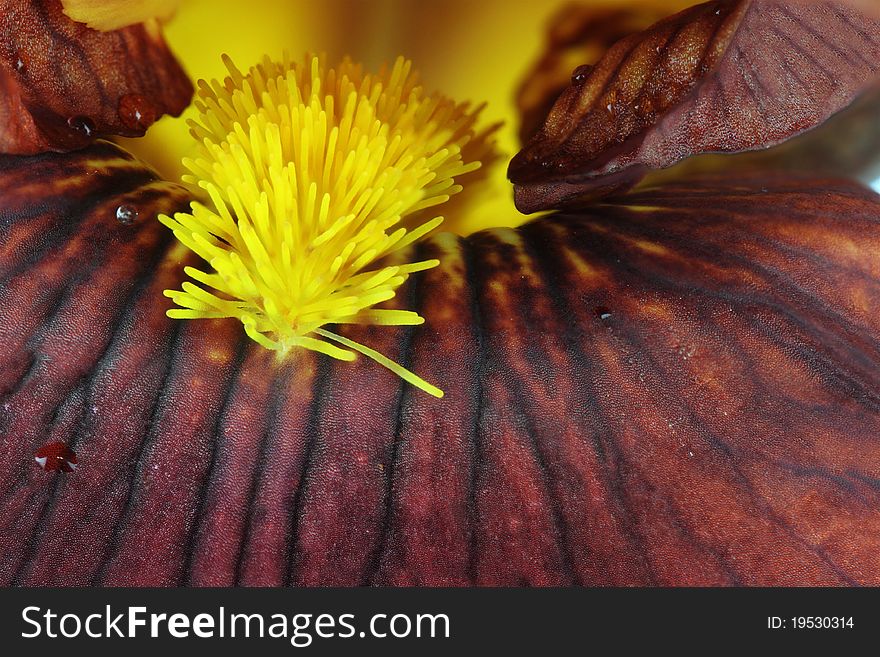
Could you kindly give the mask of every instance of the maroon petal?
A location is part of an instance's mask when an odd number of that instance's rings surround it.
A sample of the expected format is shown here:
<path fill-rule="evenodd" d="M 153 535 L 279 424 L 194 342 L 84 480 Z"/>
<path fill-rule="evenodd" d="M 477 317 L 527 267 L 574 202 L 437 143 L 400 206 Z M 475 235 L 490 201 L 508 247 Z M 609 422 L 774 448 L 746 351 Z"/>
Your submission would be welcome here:
<path fill-rule="evenodd" d="M 690 155 L 709 152 L 734 152 L 772 146 L 821 123 L 874 83 L 880 72 L 880 19 L 845 0 L 714 0 L 663 20 L 650 29 L 621 40 L 593 67 L 573 79 L 552 109 L 539 133 L 511 162 L 508 175 L 515 184 L 516 206 L 524 212 L 581 203 L 633 185 L 649 170 L 667 167 Z"/>
<path fill-rule="evenodd" d="M 777 174 L 789 172 L 851 178 L 871 185 L 880 175 L 880 84 L 865 92 L 851 104 L 814 129 L 796 136 L 772 148 L 744 152 L 736 154 L 706 154 L 689 158 L 669 168 L 651 172 L 640 184 L 657 185 L 671 180 L 692 178 L 696 175 L 722 172 L 729 175 L 753 174 L 762 170 Z"/>
<path fill-rule="evenodd" d="M 48 151 L 64 151 L 84 147 L 102 135 L 142 136 L 150 125 L 164 114 L 178 115 L 187 107 L 192 95 L 192 85 L 154 26 L 141 24 L 109 32 L 100 32 L 73 21 L 64 14 L 60 0 L 0 0 L 0 153 L 30 154 Z"/>
<path fill-rule="evenodd" d="M 483 232 L 465 240 L 443 234 L 423 244 L 417 257 L 440 257 L 443 265 L 411 279 L 401 302 L 424 313 L 428 323 L 411 329 L 363 328 L 346 332 L 427 377 L 447 392 L 442 401 L 419 392 L 366 358 L 345 364 L 304 351 L 283 365 L 244 337 L 237 321 L 170 321 L 161 290 L 177 286 L 187 257 L 153 215 L 183 206 L 185 197 L 105 144 L 71 155 L 0 159 L 0 495 L 0 580 L 3 584 L 226 585 L 339 584 L 880 584 L 880 220 L 880 198 L 856 184 L 818 179 L 707 181 L 645 191 L 586 214 L 542 218 L 521 229 Z M 45 472 L 33 461 L 36 449 L 61 441 L 79 457 L 76 472 Z M 116 219 L 119 206 L 138 209 L 133 223 Z"/>

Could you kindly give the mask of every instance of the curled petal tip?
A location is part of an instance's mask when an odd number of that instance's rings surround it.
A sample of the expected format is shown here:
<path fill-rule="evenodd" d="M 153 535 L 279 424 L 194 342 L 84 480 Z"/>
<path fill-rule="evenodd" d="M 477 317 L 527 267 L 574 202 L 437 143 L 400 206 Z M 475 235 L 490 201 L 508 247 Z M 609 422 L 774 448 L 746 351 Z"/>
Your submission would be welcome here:
<path fill-rule="evenodd" d="M 178 115 L 187 107 L 192 95 L 192 84 L 156 29 L 140 24 L 105 32 L 94 30 L 65 16 L 61 3 L 50 0 L 28 0 L 20 2 L 0 1 L 0 62 L 0 153 L 29 154 L 51 151 L 70 151 L 86 146 L 102 135 L 140 136 L 163 114 Z"/>
<path fill-rule="evenodd" d="M 800 1 L 796 0 L 716 0 L 686 10 L 616 42 L 592 68 L 578 69 L 529 143 L 511 163 L 509 174 L 513 183 L 551 191 L 547 198 L 526 205 L 537 210 L 566 206 L 572 195 L 560 192 L 574 183 L 609 194 L 622 189 L 611 181 L 632 184 L 632 177 L 621 173 L 664 169 L 690 156 L 703 153 L 760 150 L 780 143 L 820 125 L 869 89 L 880 77 L 880 21 L 876 15 L 847 0 Z"/>

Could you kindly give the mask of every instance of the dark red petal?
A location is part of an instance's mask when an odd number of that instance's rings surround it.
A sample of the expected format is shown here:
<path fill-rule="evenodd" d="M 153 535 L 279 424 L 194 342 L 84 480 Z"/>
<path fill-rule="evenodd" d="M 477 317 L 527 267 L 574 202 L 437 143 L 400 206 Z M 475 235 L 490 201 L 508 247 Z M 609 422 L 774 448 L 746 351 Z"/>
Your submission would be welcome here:
<path fill-rule="evenodd" d="M 163 114 L 179 115 L 189 103 L 193 91 L 191 83 L 154 26 L 137 25 L 110 32 L 99 32 L 68 18 L 63 12 L 60 0 L 0 0 L 0 153 L 30 154 L 48 151 L 65 151 L 83 147 L 102 135 L 142 136 L 148 127 Z"/>
<path fill-rule="evenodd" d="M 779 173 L 792 172 L 852 178 L 871 185 L 880 174 L 880 84 L 870 89 L 848 106 L 814 129 L 796 136 L 773 148 L 742 152 L 737 154 L 707 154 L 691 157 L 667 169 L 653 171 L 639 184 L 656 185 L 673 180 L 691 178 L 696 175 L 721 172 L 734 175 L 764 171 Z"/>
<path fill-rule="evenodd" d="M 880 584 L 880 237 L 880 198 L 855 184 L 819 179 L 716 180 L 644 191 L 586 214 L 541 218 L 519 230 L 486 231 L 465 240 L 443 235 L 423 244 L 412 257 L 441 257 L 442 266 L 411 278 L 399 302 L 426 315 L 427 324 L 409 329 L 347 329 L 345 333 L 385 352 L 447 391 L 442 401 L 417 391 L 368 359 L 345 364 L 304 351 L 283 366 L 243 336 L 237 321 L 172 321 L 160 291 L 179 285 L 183 253 L 153 214 L 182 207 L 186 199 L 104 145 L 66 156 L 0 159 L 0 361 L 0 582 L 25 584 L 212 585 L 342 584 Z M 60 440 L 78 453 L 74 476 L 48 476 L 32 462 L 37 448 Z M 137 207 L 137 220 L 120 224 L 116 208 Z"/>
<path fill-rule="evenodd" d="M 771 146 L 820 124 L 876 81 L 880 67 L 880 19 L 845 0 L 713 0 L 664 20 L 647 31 L 625 38 L 612 47 L 583 80 L 574 80 L 558 99 L 540 131 L 512 161 L 508 172 L 515 185 L 517 207 L 526 212 L 578 203 L 631 186 L 649 170 L 667 167 L 690 155 L 709 152 L 734 152 Z"/>

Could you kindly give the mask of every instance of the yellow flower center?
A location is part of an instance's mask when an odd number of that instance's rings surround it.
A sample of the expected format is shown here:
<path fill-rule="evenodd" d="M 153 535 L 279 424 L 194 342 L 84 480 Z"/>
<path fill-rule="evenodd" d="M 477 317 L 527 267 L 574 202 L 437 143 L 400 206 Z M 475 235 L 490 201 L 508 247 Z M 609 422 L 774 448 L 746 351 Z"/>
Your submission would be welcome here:
<path fill-rule="evenodd" d="M 180 319 L 238 317 L 252 340 L 283 355 L 300 346 L 343 360 L 353 360 L 357 351 L 377 361 L 428 393 L 441 397 L 443 392 L 381 354 L 324 328 L 328 324 L 416 325 L 425 321 L 416 312 L 375 307 L 392 298 L 409 274 L 438 265 L 437 259 L 400 264 L 401 250 L 435 229 L 443 220 L 425 213 L 462 189 L 455 179 L 481 166 L 463 156 L 463 147 L 486 136 L 475 134 L 474 127 L 479 110 L 422 90 L 409 62 L 399 58 L 392 68 L 370 76 L 349 59 L 329 70 L 319 57 L 308 57 L 302 62 L 265 60 L 244 75 L 227 59 L 228 77 L 222 82 L 200 82 L 195 104 L 200 117 L 189 125 L 201 146 L 197 158 L 184 160 L 185 182 L 202 188 L 210 203 L 193 202 L 190 212 L 160 217 L 182 243 L 206 260 L 213 272 L 187 267 L 185 272 L 202 286 L 186 281 L 179 290 L 165 292 L 180 307 L 168 311 L 169 316 Z"/>

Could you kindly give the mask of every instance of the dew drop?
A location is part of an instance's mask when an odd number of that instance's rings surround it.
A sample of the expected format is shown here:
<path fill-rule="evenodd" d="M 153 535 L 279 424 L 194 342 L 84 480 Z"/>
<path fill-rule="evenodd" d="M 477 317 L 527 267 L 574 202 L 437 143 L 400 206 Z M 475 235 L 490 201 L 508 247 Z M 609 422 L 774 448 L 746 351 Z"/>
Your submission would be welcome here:
<path fill-rule="evenodd" d="M 129 205 L 119 205 L 116 210 L 116 218 L 119 223 L 123 225 L 131 225 L 137 220 L 139 213 L 137 209 Z"/>
<path fill-rule="evenodd" d="M 29 66 L 29 59 L 27 51 L 7 51 L 6 55 L 10 58 L 7 60 L 11 63 L 14 69 L 18 74 L 22 75 L 26 73 Z"/>
<path fill-rule="evenodd" d="M 62 441 L 45 444 L 37 450 L 34 455 L 34 459 L 40 468 L 48 472 L 56 471 L 71 472 L 77 469 L 77 454 Z"/>
<path fill-rule="evenodd" d="M 587 78 L 589 74 L 592 69 L 592 65 L 581 65 L 576 68 L 572 74 L 571 79 L 571 83 L 575 85 L 579 85 L 583 83 Z"/>
<path fill-rule="evenodd" d="M 126 94 L 119 98 L 117 109 L 117 113 L 119 118 L 126 127 L 132 130 L 144 130 L 153 124 L 157 118 L 158 113 L 155 105 L 142 95 L 136 94 Z"/>
<path fill-rule="evenodd" d="M 611 314 L 610 309 L 604 306 L 599 306 L 594 309 L 595 314 L 598 318 L 602 320 L 606 320 L 610 318 Z"/>
<path fill-rule="evenodd" d="M 88 138 L 90 138 L 94 133 L 96 129 L 94 122 L 89 117 L 83 116 L 73 116 L 68 119 L 67 123 L 70 128 Z"/>

